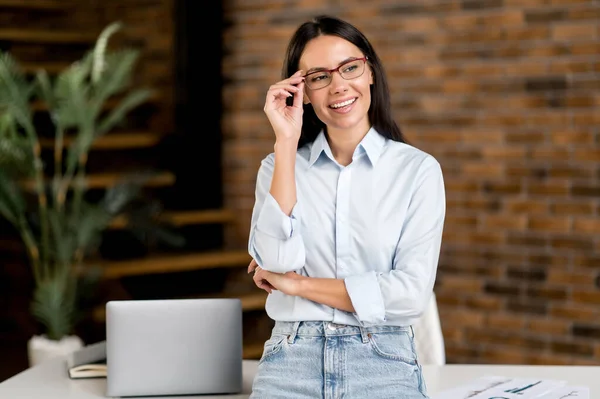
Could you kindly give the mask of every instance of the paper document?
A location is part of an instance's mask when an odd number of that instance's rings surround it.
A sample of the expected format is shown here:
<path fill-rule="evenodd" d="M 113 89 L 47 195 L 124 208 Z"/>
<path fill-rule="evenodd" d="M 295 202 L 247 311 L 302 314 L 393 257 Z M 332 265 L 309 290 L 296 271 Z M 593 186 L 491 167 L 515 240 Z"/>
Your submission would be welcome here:
<path fill-rule="evenodd" d="M 568 386 L 566 381 L 561 380 L 526 378 L 519 378 L 499 376 L 484 376 L 468 383 L 439 393 L 430 397 L 433 399 L 545 399 L 589 399 L 589 390 L 587 387 L 575 386 Z"/>

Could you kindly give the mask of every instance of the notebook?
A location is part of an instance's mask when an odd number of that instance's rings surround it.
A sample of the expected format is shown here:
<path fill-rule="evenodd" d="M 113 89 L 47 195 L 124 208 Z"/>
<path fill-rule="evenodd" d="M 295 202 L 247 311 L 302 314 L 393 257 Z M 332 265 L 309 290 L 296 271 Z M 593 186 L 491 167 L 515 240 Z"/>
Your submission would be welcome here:
<path fill-rule="evenodd" d="M 242 308 L 240 299 L 215 298 L 211 299 L 186 299 L 111 301 L 106 304 L 106 314 L 107 396 L 136 396 L 222 394 L 233 394 L 242 392 Z"/>
<path fill-rule="evenodd" d="M 106 342 L 102 341 L 94 344 L 88 345 L 79 350 L 72 352 L 67 358 L 67 369 L 70 379 L 91 378 L 106 378 Z"/>

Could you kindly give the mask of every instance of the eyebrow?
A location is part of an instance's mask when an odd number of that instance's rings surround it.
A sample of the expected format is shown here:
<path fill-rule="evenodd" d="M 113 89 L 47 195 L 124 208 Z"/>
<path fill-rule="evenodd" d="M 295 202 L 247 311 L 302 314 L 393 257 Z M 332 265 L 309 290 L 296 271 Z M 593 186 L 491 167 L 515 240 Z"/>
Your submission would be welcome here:
<path fill-rule="evenodd" d="M 309 69 L 306 73 L 306 75 L 311 74 L 311 73 L 326 70 L 328 70 L 328 68 L 322 67 L 316 67 Z M 339 63 L 337 66 L 338 67 L 342 65 L 347 62 L 360 58 L 361 57 L 357 57 L 353 56 L 354 57 L 349 57 Z"/>

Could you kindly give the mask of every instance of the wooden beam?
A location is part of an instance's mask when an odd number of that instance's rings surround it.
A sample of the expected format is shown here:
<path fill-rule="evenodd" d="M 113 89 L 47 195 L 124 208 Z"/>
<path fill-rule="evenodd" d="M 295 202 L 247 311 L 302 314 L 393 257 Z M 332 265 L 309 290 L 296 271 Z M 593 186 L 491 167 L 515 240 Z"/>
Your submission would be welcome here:
<path fill-rule="evenodd" d="M 7 41 L 24 42 L 44 44 L 93 44 L 96 40 L 99 34 L 87 32 L 65 32 L 67 31 L 59 32 L 52 30 L 17 29 L 16 29 L 0 29 L 0 41 Z"/>
<path fill-rule="evenodd" d="M 114 150 L 138 148 L 147 148 L 155 146 L 159 143 L 163 136 L 162 134 L 151 132 L 123 132 L 121 133 L 113 133 L 102 136 L 96 139 L 92 145 L 92 149 L 101 150 Z M 55 142 L 55 138 L 42 138 L 40 141 L 43 148 L 53 148 Z M 75 137 L 73 136 L 67 136 L 64 140 L 64 145 L 67 146 L 71 145 Z"/>
<path fill-rule="evenodd" d="M 124 174 L 116 173 L 100 173 L 96 174 L 88 174 L 86 180 L 87 189 L 98 189 L 110 187 L 122 181 L 126 177 Z M 144 187 L 167 187 L 173 185 L 176 179 L 174 174 L 167 172 L 162 172 L 149 179 L 145 182 Z M 35 182 L 33 179 L 29 179 L 22 182 L 23 187 L 27 190 L 32 191 L 35 189 Z"/>
<path fill-rule="evenodd" d="M 122 261 L 109 262 L 102 264 L 104 278 L 108 279 L 129 276 L 162 273 L 167 273 L 216 268 L 229 268 L 247 266 L 251 259 L 247 251 L 243 250 L 234 250 L 232 251 L 220 251 L 156 256 L 152 256 L 147 258 Z"/>
<path fill-rule="evenodd" d="M 40 0 L 0 0 L 0 7 L 5 8 L 37 9 L 42 10 L 59 10 L 63 9 L 67 11 L 74 5 L 64 0 L 60 3 L 54 1 Z"/>
<path fill-rule="evenodd" d="M 221 209 L 214 209 L 212 210 L 173 211 L 168 211 L 163 213 L 159 216 L 159 220 L 172 225 L 179 226 L 201 224 L 224 223 L 234 221 L 235 215 L 231 210 Z M 128 222 L 127 218 L 124 216 L 119 216 L 112 221 L 109 228 L 118 229 L 126 228 Z"/>

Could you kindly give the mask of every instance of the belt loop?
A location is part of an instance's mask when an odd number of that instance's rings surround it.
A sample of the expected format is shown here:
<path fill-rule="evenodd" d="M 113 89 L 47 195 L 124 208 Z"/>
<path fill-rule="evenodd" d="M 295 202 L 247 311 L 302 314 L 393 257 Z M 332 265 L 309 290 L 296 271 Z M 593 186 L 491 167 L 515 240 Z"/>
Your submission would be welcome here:
<path fill-rule="evenodd" d="M 368 343 L 369 339 L 369 335 L 370 335 L 363 326 L 359 326 L 361 336 L 363 344 L 364 344 Z"/>
<path fill-rule="evenodd" d="M 290 344 L 294 343 L 295 339 L 296 338 L 300 323 L 300 321 L 297 321 L 293 324 L 291 333 L 288 336 L 288 343 L 290 343 Z"/>
<path fill-rule="evenodd" d="M 414 330 L 412 325 L 410 325 L 410 328 L 412 335 L 413 340 L 415 336 Z"/>

